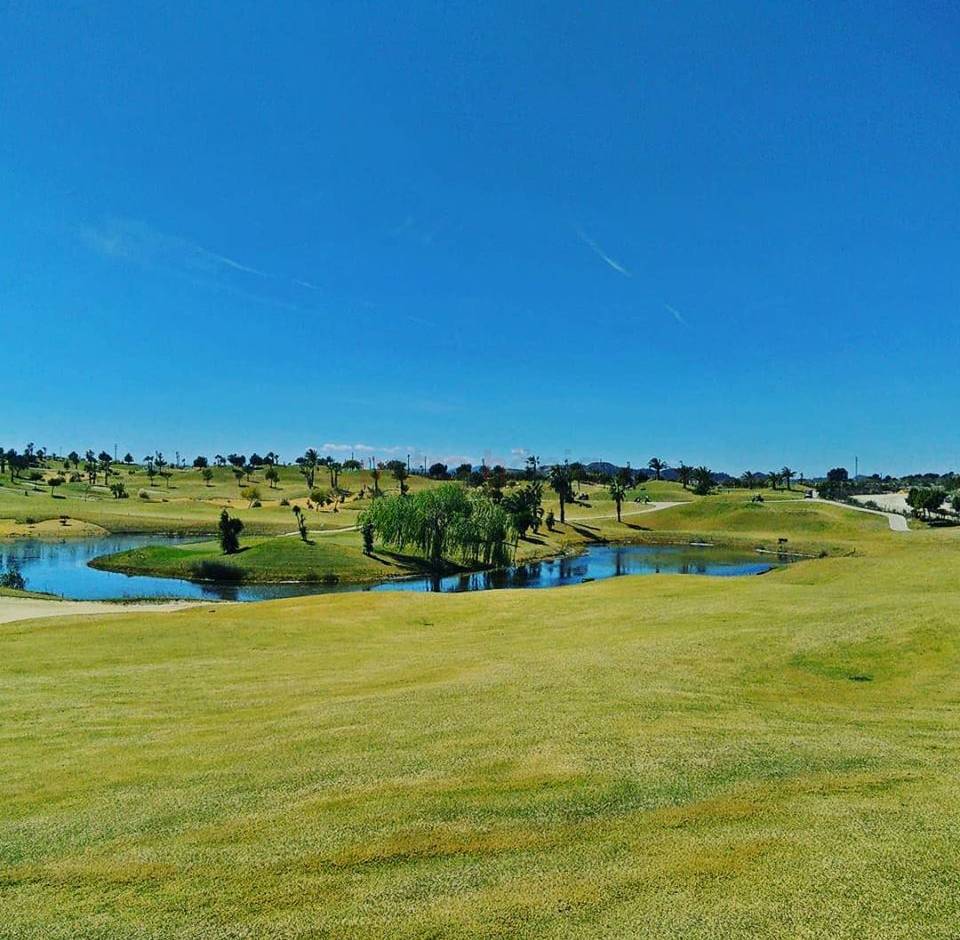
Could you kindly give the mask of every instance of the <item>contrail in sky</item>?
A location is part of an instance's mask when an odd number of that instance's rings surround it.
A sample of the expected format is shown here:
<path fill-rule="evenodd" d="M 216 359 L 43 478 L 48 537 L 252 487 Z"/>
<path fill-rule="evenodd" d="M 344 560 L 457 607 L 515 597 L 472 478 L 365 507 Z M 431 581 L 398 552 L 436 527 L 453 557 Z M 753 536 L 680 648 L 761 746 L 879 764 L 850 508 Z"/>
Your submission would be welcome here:
<path fill-rule="evenodd" d="M 681 313 L 674 307 L 665 303 L 664 306 L 667 311 L 671 313 L 674 318 L 677 322 L 685 327 L 689 325 Z"/>
<path fill-rule="evenodd" d="M 600 258 L 611 268 L 621 274 L 627 277 L 632 277 L 632 273 L 620 263 L 605 253 L 601 247 L 581 230 L 577 228 L 577 233 L 580 239 Z"/>

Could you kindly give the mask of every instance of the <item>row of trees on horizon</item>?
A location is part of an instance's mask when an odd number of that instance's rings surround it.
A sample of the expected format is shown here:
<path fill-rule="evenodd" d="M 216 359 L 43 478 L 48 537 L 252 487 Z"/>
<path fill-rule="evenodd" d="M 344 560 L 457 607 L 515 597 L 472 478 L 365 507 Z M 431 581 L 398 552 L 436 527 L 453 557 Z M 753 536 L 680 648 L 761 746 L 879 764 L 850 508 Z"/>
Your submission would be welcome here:
<path fill-rule="evenodd" d="M 600 463 L 587 464 L 577 461 L 548 465 L 535 456 L 527 457 L 523 468 L 507 468 L 500 464 L 479 466 L 465 462 L 453 467 L 439 461 L 429 465 L 413 466 L 409 459 L 365 462 L 352 458 L 339 461 L 310 447 L 293 461 L 312 489 L 319 468 L 325 468 L 331 475 L 330 486 L 337 488 L 339 472 L 369 469 L 375 477 L 386 472 L 401 477 L 401 484 L 410 476 L 425 476 L 438 480 L 456 480 L 477 486 L 513 479 L 546 479 L 556 466 L 567 466 L 572 481 L 577 484 L 608 483 L 621 474 L 629 478 L 628 486 L 651 480 L 671 479 L 688 488 L 703 484 L 703 467 L 694 467 L 682 461 L 673 466 L 661 457 L 650 457 L 643 470 Z M 203 472 L 218 468 L 230 468 L 239 480 L 263 469 L 267 482 L 273 485 L 280 479 L 275 469 L 285 465 L 277 452 L 216 454 L 211 458 L 198 454 L 189 464 L 179 452 L 170 460 L 159 450 L 143 456 L 139 463 L 129 451 L 118 459 L 105 450 L 72 451 L 61 457 L 29 442 L 22 451 L 0 447 L 0 474 L 8 473 L 13 480 L 33 469 L 49 467 L 52 461 L 60 461 L 65 471 L 82 472 L 90 483 L 96 483 L 101 476 L 106 484 L 118 465 L 142 466 L 151 480 L 157 476 L 168 479 L 172 471 L 193 468 L 200 471 L 209 483 L 214 474 Z M 846 468 L 836 467 L 818 480 L 818 485 L 834 484 L 833 489 L 857 487 L 867 492 L 902 486 L 940 486 L 949 492 L 960 488 L 960 477 L 953 473 L 923 473 L 899 477 L 874 475 L 851 480 Z M 760 472 L 747 469 L 737 477 L 709 470 L 712 482 L 753 489 L 768 487 L 792 489 L 794 480 L 804 483 L 804 476 L 786 465 L 777 470 Z"/>

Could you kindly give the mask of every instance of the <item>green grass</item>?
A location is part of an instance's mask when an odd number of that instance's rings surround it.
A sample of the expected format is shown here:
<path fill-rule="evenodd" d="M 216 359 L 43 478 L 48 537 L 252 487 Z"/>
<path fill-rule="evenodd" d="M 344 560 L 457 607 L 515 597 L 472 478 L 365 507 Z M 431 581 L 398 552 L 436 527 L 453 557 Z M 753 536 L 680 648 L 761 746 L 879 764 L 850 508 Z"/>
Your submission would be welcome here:
<path fill-rule="evenodd" d="M 39 592 L 4 587 L 0 586 L 0 597 L 10 597 L 34 599 L 54 599 L 55 595 Z"/>
<path fill-rule="evenodd" d="M 865 514 L 799 504 L 796 511 L 785 503 L 775 525 L 856 547 L 856 555 L 808 561 L 760 577 L 729 580 L 674 576 L 626 578 L 557 590 L 454 595 L 352 594 L 233 606 L 211 605 L 171 614 L 125 614 L 16 623 L 0 627 L 0 882 L 3 937 L 713 938 L 717 937 L 952 938 L 960 915 L 960 815 L 954 798 L 960 767 L 960 600 L 952 573 L 960 563 L 960 538 L 954 530 L 891 534 Z M 719 498 L 670 511 L 721 531 L 754 532 L 759 524 Z M 825 510 L 837 529 L 822 531 Z"/>
<path fill-rule="evenodd" d="M 882 534 L 890 530 L 886 518 L 849 510 L 842 507 L 783 496 L 760 503 L 752 503 L 749 491 L 733 490 L 658 512 L 635 522 L 643 527 L 638 532 L 638 538 L 648 533 L 669 539 L 673 533 L 691 533 L 697 536 L 731 543 L 757 543 L 775 547 L 776 539 L 782 537 L 798 550 L 827 551 L 834 552 L 852 548 L 856 541 L 871 533 Z"/>
<path fill-rule="evenodd" d="M 306 542 L 290 536 L 245 540 L 240 552 L 230 556 L 224 555 L 217 541 L 176 545 L 149 546 L 97 558 L 92 566 L 133 574 L 146 574 L 204 580 L 256 583 L 287 581 L 323 582 L 370 582 L 418 573 L 424 566 L 415 559 L 380 550 L 369 556 L 362 553 L 360 533 L 354 531 L 341 534 L 317 535 Z"/>
<path fill-rule="evenodd" d="M 174 470 L 168 484 L 158 479 L 153 486 L 141 468 L 119 468 L 110 481 L 123 480 L 130 497 L 117 501 L 102 483 L 90 487 L 86 482 L 62 485 L 53 496 L 48 485 L 0 477 L 0 537 L 36 535 L 37 523 L 67 515 L 72 521 L 89 523 L 115 533 L 153 533 L 208 534 L 215 532 L 219 514 L 225 506 L 244 521 L 247 534 L 282 534 L 297 528 L 291 510 L 293 503 L 305 507 L 308 488 L 297 467 L 283 467 L 278 485 L 271 489 L 260 470 L 242 486 L 255 485 L 261 492 L 262 507 L 250 509 L 229 469 L 217 469 L 209 487 L 196 470 Z M 341 473 L 340 483 L 350 494 L 340 512 L 311 513 L 311 528 L 335 528 L 352 525 L 368 501 L 359 494 L 368 494 L 373 480 L 367 471 Z M 56 530 L 57 537 L 90 534 L 77 525 Z M 329 486 L 328 472 L 320 467 L 314 485 L 321 488 Z M 410 485 L 415 490 L 432 483 L 422 478 L 411 478 Z M 382 479 L 384 492 L 397 492 L 393 479 Z M 59 470 L 49 470 L 44 476 L 54 476 Z M 149 498 L 139 498 L 141 489 Z M 291 506 L 279 505 L 284 498 Z"/>

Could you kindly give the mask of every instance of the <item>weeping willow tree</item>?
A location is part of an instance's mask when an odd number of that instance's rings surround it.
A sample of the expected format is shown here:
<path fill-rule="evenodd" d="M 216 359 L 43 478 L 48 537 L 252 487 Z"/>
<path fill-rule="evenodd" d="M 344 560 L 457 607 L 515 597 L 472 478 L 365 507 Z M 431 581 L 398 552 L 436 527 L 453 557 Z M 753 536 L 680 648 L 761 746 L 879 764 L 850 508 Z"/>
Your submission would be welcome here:
<path fill-rule="evenodd" d="M 448 483 L 408 496 L 395 496 L 376 499 L 360 518 L 360 526 L 371 525 L 378 540 L 401 551 L 412 548 L 438 566 L 446 559 L 474 565 L 497 566 L 510 563 L 512 553 L 513 531 L 509 515 L 482 492 L 465 490 L 460 484 Z"/>

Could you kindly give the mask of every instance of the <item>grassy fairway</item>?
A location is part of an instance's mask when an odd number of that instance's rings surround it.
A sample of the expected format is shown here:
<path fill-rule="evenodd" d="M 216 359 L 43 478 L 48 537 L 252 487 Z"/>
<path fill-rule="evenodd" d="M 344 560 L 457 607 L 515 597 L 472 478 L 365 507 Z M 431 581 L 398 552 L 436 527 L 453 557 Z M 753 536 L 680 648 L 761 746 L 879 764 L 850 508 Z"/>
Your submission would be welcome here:
<path fill-rule="evenodd" d="M 2 937 L 98 937 L 654 937 L 953 937 L 960 914 L 960 815 L 954 797 L 960 766 L 960 601 L 952 573 L 960 559 L 955 532 L 889 533 L 864 514 L 845 513 L 837 540 L 855 542 L 857 555 L 811 561 L 756 578 L 639 577 L 550 591 L 449 595 L 345 595 L 144 615 L 38 621 L 0 626 L 0 754 Z"/>

